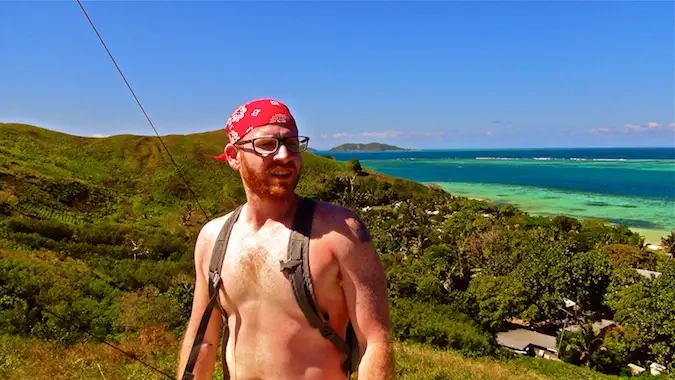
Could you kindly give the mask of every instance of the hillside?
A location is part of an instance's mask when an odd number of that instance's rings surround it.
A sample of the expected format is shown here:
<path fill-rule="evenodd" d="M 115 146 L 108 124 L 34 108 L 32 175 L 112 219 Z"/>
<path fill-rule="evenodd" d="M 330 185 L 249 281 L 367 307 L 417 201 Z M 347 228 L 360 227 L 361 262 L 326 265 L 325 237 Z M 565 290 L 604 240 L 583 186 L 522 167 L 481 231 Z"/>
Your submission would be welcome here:
<path fill-rule="evenodd" d="M 0 377 L 5 380 L 55 380 L 78 379 L 126 379 L 165 380 L 164 376 L 144 367 L 138 363 L 125 358 L 109 348 L 98 344 L 79 345 L 62 351 L 57 344 L 41 342 L 33 339 L 27 341 L 0 335 L 0 357 L 7 359 L 4 363 L 0 362 Z M 433 349 L 418 345 L 396 343 L 395 348 L 397 363 L 397 380 L 477 379 L 514 380 L 532 379 L 537 380 L 618 380 L 619 377 L 602 374 L 563 363 L 540 360 L 533 358 L 521 358 L 507 363 L 488 359 L 470 359 L 449 351 Z M 170 368 L 177 362 L 176 341 L 173 337 L 153 334 L 149 331 L 145 339 L 152 339 L 155 344 L 154 348 L 144 347 L 141 339 L 125 342 L 124 347 L 128 349 L 134 347 L 143 349 L 137 350 L 144 360 L 149 360 L 163 368 Z M 222 380 L 222 370 L 217 365 L 213 378 Z"/>
<path fill-rule="evenodd" d="M 566 217 L 534 217 L 511 206 L 452 196 L 438 188 L 371 172 L 355 175 L 348 164 L 307 153 L 299 193 L 357 210 L 368 227 L 387 273 L 394 336 L 402 356 L 396 358 L 403 379 L 429 379 L 466 377 L 511 379 L 521 373 L 537 373 L 532 378 L 607 378 L 599 373 L 625 374 L 627 363 L 675 365 L 675 350 L 669 344 L 675 337 L 675 261 L 644 249 L 644 239 L 626 228 L 598 221 L 579 221 Z M 107 370 L 106 378 L 144 376 L 140 366 L 93 339 L 88 332 L 124 347 L 166 371 L 174 372 L 177 346 L 190 313 L 193 278 L 192 253 L 196 235 L 206 220 L 157 137 L 123 135 L 104 138 L 78 137 L 21 124 L 0 124 L 0 373 L 2 378 L 92 378 Z M 240 180 L 227 164 L 210 159 L 221 152 L 227 136 L 221 131 L 196 134 L 164 136 L 163 140 L 210 218 L 224 214 L 245 200 Z M 555 337 L 563 326 L 593 318 L 614 319 L 619 327 L 601 336 L 566 333 L 560 356 L 568 362 L 594 369 L 534 358 L 518 358 L 497 343 L 497 334 L 513 328 L 511 321 L 519 320 L 529 328 Z M 635 267 L 663 274 L 650 280 L 638 275 Z M 566 310 L 565 299 L 573 300 L 578 306 Z M 54 355 L 58 346 L 67 354 Z"/>
<path fill-rule="evenodd" d="M 365 144 L 355 143 L 345 143 L 328 150 L 334 152 L 343 151 L 405 151 L 409 149 L 400 148 L 396 146 L 373 142 Z"/>
<path fill-rule="evenodd" d="M 157 137 L 122 135 L 105 138 L 89 138 L 73 136 L 21 124 L 0 124 L 0 175 L 6 187 L 3 191 L 5 200 L 14 199 L 20 208 L 31 207 L 27 203 L 35 203 L 35 196 L 39 194 L 41 206 L 58 210 L 62 215 L 91 220 L 103 218 L 110 221 L 134 220 L 141 216 L 147 220 L 157 217 L 164 220 L 175 220 L 186 214 L 189 203 L 196 212 L 198 207 Z M 223 130 L 186 136 L 170 135 L 162 139 L 204 208 L 210 216 L 226 212 L 245 199 L 238 176 L 226 163 L 215 161 L 209 157 L 219 154 L 228 140 Z M 310 194 L 316 189 L 317 178 L 326 175 L 336 176 L 347 172 L 348 166 L 305 153 L 305 175 L 299 186 L 299 193 Z M 195 214 L 191 226 L 204 223 L 203 216 Z M 47 193 L 54 191 L 63 192 L 54 197 Z M 30 200 L 21 195 L 32 194 Z"/>

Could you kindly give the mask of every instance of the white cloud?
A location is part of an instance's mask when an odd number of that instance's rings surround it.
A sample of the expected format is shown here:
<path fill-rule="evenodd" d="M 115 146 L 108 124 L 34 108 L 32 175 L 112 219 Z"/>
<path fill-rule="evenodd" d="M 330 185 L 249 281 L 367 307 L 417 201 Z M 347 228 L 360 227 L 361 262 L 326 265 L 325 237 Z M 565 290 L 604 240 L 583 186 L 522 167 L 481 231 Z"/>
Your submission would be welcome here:
<path fill-rule="evenodd" d="M 611 128 L 602 127 L 600 128 L 592 128 L 590 131 L 591 134 L 602 134 L 611 133 Z"/>
<path fill-rule="evenodd" d="M 437 137 L 443 136 L 447 133 L 443 131 L 427 131 L 429 132 L 421 131 L 412 131 L 407 133 L 408 135 L 413 136 L 435 137 Z"/>
<path fill-rule="evenodd" d="M 92 135 L 92 137 L 97 138 L 103 138 L 108 137 L 108 135 L 98 134 L 99 133 Z"/>
<path fill-rule="evenodd" d="M 623 126 L 617 127 L 605 127 L 591 128 L 589 131 L 590 134 L 598 135 L 616 133 L 624 133 L 628 134 L 633 133 L 640 133 L 658 131 L 664 130 L 663 126 L 656 122 L 648 122 L 641 125 L 629 123 L 624 124 Z M 675 123 L 670 123 L 670 129 L 675 130 Z"/>
<path fill-rule="evenodd" d="M 492 137 L 496 134 L 492 131 L 487 131 L 486 130 L 485 135 L 489 137 Z"/>
<path fill-rule="evenodd" d="M 368 137 L 387 138 L 387 137 L 391 138 L 400 136 L 404 133 L 400 131 L 382 131 L 378 132 L 362 132 L 359 136 Z"/>
<path fill-rule="evenodd" d="M 336 133 L 331 135 L 331 137 L 334 139 L 338 139 L 344 137 L 351 136 L 345 133 Z"/>
<path fill-rule="evenodd" d="M 447 133 L 443 131 L 410 131 L 390 130 L 385 131 L 367 131 L 354 134 L 353 133 L 339 132 L 331 134 L 321 134 L 319 138 L 326 139 L 335 139 L 359 137 L 366 138 L 386 138 L 409 137 L 438 137 L 443 136 Z"/>
<path fill-rule="evenodd" d="M 642 126 L 633 124 L 624 124 L 623 129 L 623 131 L 628 133 L 633 132 L 639 132 L 645 129 Z"/>
<path fill-rule="evenodd" d="M 626 123 L 623 127 L 623 131 L 627 133 L 636 132 L 654 131 L 662 129 L 661 128 L 661 127 L 658 123 L 654 122 L 649 122 L 643 125 L 627 124 Z"/>

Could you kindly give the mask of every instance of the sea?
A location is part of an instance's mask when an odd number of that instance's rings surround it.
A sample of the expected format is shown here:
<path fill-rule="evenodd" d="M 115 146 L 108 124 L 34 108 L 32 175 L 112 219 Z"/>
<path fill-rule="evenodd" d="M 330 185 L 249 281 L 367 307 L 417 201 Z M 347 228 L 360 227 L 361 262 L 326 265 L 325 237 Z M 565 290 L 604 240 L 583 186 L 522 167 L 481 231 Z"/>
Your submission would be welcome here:
<path fill-rule="evenodd" d="M 659 244 L 660 238 L 675 230 L 675 147 L 660 148 L 604 148 L 461 150 L 424 150 L 369 152 L 346 152 L 316 151 L 320 155 L 328 155 L 340 161 L 357 158 L 363 167 L 385 174 L 427 184 L 436 183 L 451 194 L 511 204 L 533 215 L 566 215 L 581 219 L 603 219 L 609 223 L 624 225 L 643 235 L 648 243 Z"/>

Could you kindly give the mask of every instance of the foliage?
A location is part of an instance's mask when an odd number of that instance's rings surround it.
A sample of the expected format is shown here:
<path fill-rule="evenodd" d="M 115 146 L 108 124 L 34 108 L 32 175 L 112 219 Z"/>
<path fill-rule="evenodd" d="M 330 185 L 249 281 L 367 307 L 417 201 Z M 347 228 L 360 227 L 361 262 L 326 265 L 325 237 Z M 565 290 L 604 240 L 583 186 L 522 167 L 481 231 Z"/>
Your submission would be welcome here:
<path fill-rule="evenodd" d="M 362 167 L 358 159 L 351 159 L 348 163 L 351 169 L 354 173 L 361 173 L 362 171 Z"/>
<path fill-rule="evenodd" d="M 607 294 L 607 302 L 615 312 L 615 319 L 624 326 L 634 329 L 636 333 L 635 338 L 644 363 L 649 358 L 672 369 L 675 368 L 675 347 L 672 343 L 675 339 L 675 263 L 671 260 L 666 267 L 662 275 L 651 279 L 644 279 L 625 286 L 617 286 Z"/>
<path fill-rule="evenodd" d="M 468 357 L 475 357 L 492 355 L 495 351 L 495 343 L 494 338 L 485 332 L 467 316 L 457 312 L 447 305 L 440 305 L 424 302 L 420 302 L 403 298 L 397 299 L 392 308 L 392 324 L 395 338 L 404 341 L 409 341 L 428 344 L 440 348 L 450 348 L 458 351 Z"/>
<path fill-rule="evenodd" d="M 661 238 L 661 243 L 664 248 L 664 250 L 668 253 L 672 255 L 675 255 L 675 231 L 670 231 L 672 232 L 668 235 Z"/>
<path fill-rule="evenodd" d="M 21 380 L 26 379 L 45 380 L 96 379 L 132 379 L 165 380 L 165 376 L 158 373 L 136 361 L 127 358 L 107 346 L 92 343 L 66 347 L 54 342 L 46 342 L 31 338 L 19 338 L 8 335 L 0 335 L 0 378 L 8 380 Z M 522 379 L 553 380 L 618 380 L 619 377 L 605 375 L 569 364 L 532 358 L 522 358 L 506 361 L 499 361 L 482 358 L 466 358 L 449 350 L 433 349 L 420 344 L 395 342 L 394 346 L 397 374 L 395 379 L 406 380 L 472 379 L 518 380 Z M 178 343 L 171 333 L 156 328 L 149 328 L 115 343 L 134 353 L 138 358 L 169 374 L 175 374 L 178 352 Z M 221 367 L 216 365 L 213 379 L 223 378 Z M 221 359 L 219 350 L 217 361 Z"/>
<path fill-rule="evenodd" d="M 298 193 L 354 209 L 367 225 L 386 270 L 395 336 L 400 340 L 460 351 L 465 356 L 488 356 L 505 359 L 493 336 L 515 319 L 555 334 L 565 323 L 565 300 L 575 301 L 577 310 L 590 317 L 615 319 L 622 327 L 609 334 L 576 337 L 568 334 L 564 359 L 609 373 L 624 371 L 627 363 L 659 362 L 673 367 L 675 305 L 673 260 L 645 250 L 644 238 L 628 229 L 598 220 L 578 220 L 566 216 L 534 217 L 514 207 L 453 196 L 437 187 L 373 173 L 356 161 L 344 162 L 303 152 L 304 165 Z M 0 124 L 0 333 L 27 340 L 36 339 L 73 346 L 91 339 L 84 330 L 111 339 L 180 337 L 191 310 L 194 270 L 192 256 L 197 233 L 208 219 L 228 212 L 246 199 L 239 176 L 227 166 L 209 157 L 219 153 L 227 138 L 223 131 L 163 138 L 197 198 L 188 189 L 160 143 L 155 138 L 124 135 L 98 139 L 72 136 L 20 124 Z M 451 370 L 419 370 L 404 358 L 408 378 L 445 378 Z M 575 374 L 603 378 L 582 368 L 575 372 L 561 363 L 546 368 L 551 377 L 575 378 Z M 637 273 L 635 268 L 663 271 L 662 276 L 649 280 Z M 544 364 L 524 358 L 516 362 L 540 370 Z M 45 311 L 45 307 L 66 318 L 65 322 Z M 673 239 L 673 233 L 662 241 L 665 245 Z M 421 357 L 437 355 L 415 351 Z M 139 376 L 125 372 L 122 377 Z"/>

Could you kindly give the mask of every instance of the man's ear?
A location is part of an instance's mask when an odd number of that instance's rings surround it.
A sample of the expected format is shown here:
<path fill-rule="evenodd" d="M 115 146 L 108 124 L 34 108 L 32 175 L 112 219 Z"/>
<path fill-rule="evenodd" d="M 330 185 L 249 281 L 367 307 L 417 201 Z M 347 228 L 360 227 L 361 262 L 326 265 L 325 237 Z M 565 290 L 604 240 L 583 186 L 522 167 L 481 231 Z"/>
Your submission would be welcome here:
<path fill-rule="evenodd" d="M 230 166 L 233 170 L 238 171 L 240 167 L 240 163 L 239 156 L 238 157 L 239 150 L 231 144 L 227 144 L 224 149 L 224 152 L 227 158 L 227 160 Z"/>

